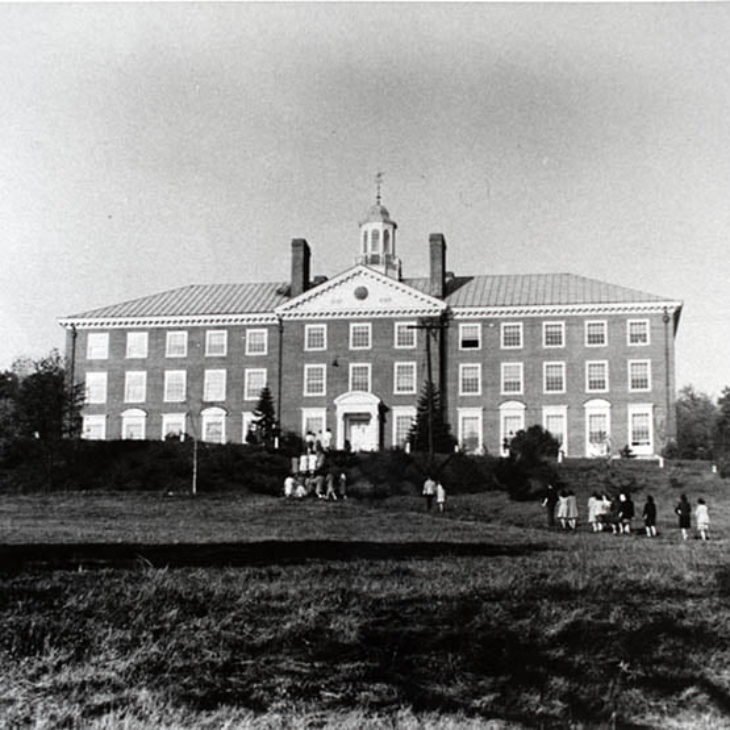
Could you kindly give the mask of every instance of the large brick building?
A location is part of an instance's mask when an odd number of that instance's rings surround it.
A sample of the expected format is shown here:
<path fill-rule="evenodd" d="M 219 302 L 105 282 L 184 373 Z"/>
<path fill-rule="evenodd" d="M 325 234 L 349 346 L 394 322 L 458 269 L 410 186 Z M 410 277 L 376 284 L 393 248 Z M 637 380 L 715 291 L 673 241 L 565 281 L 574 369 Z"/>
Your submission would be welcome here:
<path fill-rule="evenodd" d="M 386 448 L 403 443 L 415 412 L 418 395 L 427 377 L 428 351 L 453 432 L 464 449 L 500 452 L 507 437 L 530 424 L 542 424 L 558 437 L 566 455 L 597 455 L 629 445 L 637 455 L 654 455 L 674 433 L 674 342 L 682 302 L 571 274 L 453 276 L 446 268 L 446 243 L 441 233 L 429 236 L 430 276 L 404 279 L 396 247 L 396 225 L 378 199 L 360 225 L 357 265 L 329 279 L 310 277 L 310 246 L 302 239 L 292 241 L 290 282 L 188 286 L 62 318 L 75 380 L 85 383 L 84 436 L 97 439 L 161 438 L 170 433 L 193 432 L 208 441 L 244 441 L 262 386 L 269 385 L 283 429 L 301 432 L 331 430 L 338 448 L 349 442 L 353 449 Z"/>

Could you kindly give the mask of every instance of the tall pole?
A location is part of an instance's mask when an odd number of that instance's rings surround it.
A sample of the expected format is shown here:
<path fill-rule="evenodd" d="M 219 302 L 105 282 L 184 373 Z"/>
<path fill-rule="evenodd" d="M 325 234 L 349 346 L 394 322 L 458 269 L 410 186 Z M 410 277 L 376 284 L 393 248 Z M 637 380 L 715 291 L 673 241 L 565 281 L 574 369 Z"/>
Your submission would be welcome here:
<path fill-rule="evenodd" d="M 276 405 L 277 413 L 276 418 L 275 441 L 275 448 L 278 449 L 280 444 L 281 424 L 282 381 L 283 377 L 282 369 L 283 367 L 283 335 L 284 327 L 282 318 L 278 317 L 278 366 L 277 389 L 277 400 Z"/>
<path fill-rule="evenodd" d="M 198 461 L 197 459 L 198 443 L 195 433 L 193 435 L 193 457 L 192 480 L 192 494 L 194 497 L 197 493 L 197 483 Z"/>
<path fill-rule="evenodd" d="M 666 407 L 665 424 L 666 422 L 665 435 L 665 447 L 673 431 L 673 420 L 671 417 L 671 387 L 670 364 L 669 339 L 669 328 L 670 316 L 665 306 L 662 319 L 664 326 L 665 374 L 665 387 Z"/>
<path fill-rule="evenodd" d="M 426 357 L 427 365 L 428 399 L 428 420 L 429 424 L 428 439 L 429 463 L 429 469 L 432 468 L 434 456 L 434 446 L 433 429 L 434 425 L 433 392 L 432 364 L 430 340 L 431 340 L 431 327 L 425 329 L 426 339 Z"/>

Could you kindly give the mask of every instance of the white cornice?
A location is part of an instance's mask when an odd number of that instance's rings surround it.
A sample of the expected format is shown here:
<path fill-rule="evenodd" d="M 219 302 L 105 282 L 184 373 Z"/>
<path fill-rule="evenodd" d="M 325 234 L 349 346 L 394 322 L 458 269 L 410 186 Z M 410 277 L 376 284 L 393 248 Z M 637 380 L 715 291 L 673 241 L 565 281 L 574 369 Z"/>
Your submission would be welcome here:
<path fill-rule="evenodd" d="M 568 304 L 538 305 L 473 307 L 467 306 L 451 306 L 452 317 L 456 320 L 483 317 L 500 318 L 511 317 L 535 317 L 563 315 L 570 316 L 609 314 L 652 314 L 663 313 L 665 309 L 671 314 L 682 308 L 682 301 L 669 301 Z"/>
<path fill-rule="evenodd" d="M 62 318 L 58 320 L 59 324 L 66 328 L 86 329 L 161 328 L 194 326 L 268 324 L 277 324 L 278 320 L 275 314 L 271 312 L 265 313 L 213 315 L 148 316 L 144 317 L 99 317 L 95 318 L 73 317 Z"/>

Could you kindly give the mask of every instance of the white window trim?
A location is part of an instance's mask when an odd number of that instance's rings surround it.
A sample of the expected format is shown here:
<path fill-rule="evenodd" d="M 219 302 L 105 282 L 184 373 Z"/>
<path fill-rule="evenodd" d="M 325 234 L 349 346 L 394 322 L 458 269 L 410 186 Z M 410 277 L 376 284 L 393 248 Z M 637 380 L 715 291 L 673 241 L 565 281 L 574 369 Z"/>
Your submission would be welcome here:
<path fill-rule="evenodd" d="M 417 329 L 406 329 L 408 328 L 415 328 L 418 322 L 414 321 L 399 321 L 394 323 L 394 349 L 415 349 L 417 346 Z M 398 345 L 398 333 L 399 329 L 405 329 L 408 333 L 413 335 L 413 344 L 407 345 Z"/>
<path fill-rule="evenodd" d="M 467 397 L 480 396 L 482 395 L 482 363 L 459 363 L 459 396 Z M 466 394 L 463 390 L 463 372 L 465 368 L 478 368 L 478 390 L 475 392 L 468 392 Z"/>
<path fill-rule="evenodd" d="M 608 393 L 610 390 L 610 383 L 609 360 L 591 360 L 585 362 L 585 393 Z M 594 364 L 604 364 L 606 377 L 605 376 L 606 386 L 604 389 L 593 389 L 589 388 L 589 366 Z"/>
<path fill-rule="evenodd" d="M 584 343 L 585 347 L 594 348 L 604 347 L 608 346 L 608 324 L 607 320 L 586 320 L 584 323 Z M 594 325 L 599 324 L 603 325 L 604 343 L 589 343 L 588 341 L 589 325 Z"/>
<path fill-rule="evenodd" d="M 649 359 L 629 359 L 627 365 L 627 369 L 628 391 L 633 393 L 638 392 L 651 392 L 652 388 L 652 361 Z M 647 376 L 648 386 L 644 388 L 636 388 L 632 387 L 632 380 L 631 373 L 632 365 L 636 364 L 647 364 Z"/>
<path fill-rule="evenodd" d="M 144 359 L 148 357 L 149 347 L 149 336 L 148 332 L 130 331 L 126 333 L 126 338 L 125 359 Z M 131 354 L 131 348 L 130 346 L 131 342 L 135 337 L 139 337 L 144 341 L 143 354 Z"/>
<path fill-rule="evenodd" d="M 127 409 L 121 413 L 121 440 L 146 440 L 146 433 L 147 413 L 141 409 L 131 408 L 132 409 Z M 125 436 L 125 426 L 130 420 L 141 424 L 141 434 L 139 439 L 130 439 Z"/>
<path fill-rule="evenodd" d="M 206 427 L 210 420 L 221 418 L 222 425 L 221 432 L 221 438 L 220 442 L 209 442 L 212 443 L 226 443 L 226 429 L 227 413 L 225 409 L 215 406 L 211 406 L 201 411 L 201 419 L 200 440 L 205 441 Z"/>
<path fill-rule="evenodd" d="M 185 402 L 187 395 L 187 374 L 186 370 L 164 370 L 163 387 L 163 402 L 168 403 Z M 177 375 L 182 374 L 183 387 L 182 388 L 182 398 L 170 398 L 168 395 L 169 380 L 173 374 Z"/>
<path fill-rule="evenodd" d="M 551 416 L 558 416 L 562 418 L 564 424 L 563 441 L 560 446 L 560 450 L 566 455 L 568 454 L 568 407 L 564 405 L 553 405 L 549 406 L 543 406 L 543 428 L 548 431 L 548 418 Z"/>
<path fill-rule="evenodd" d="M 326 364 L 320 363 L 310 363 L 304 365 L 303 397 L 321 397 L 327 395 L 327 371 Z M 322 380 L 323 388 L 322 392 L 310 392 L 309 385 L 310 385 L 309 376 L 309 372 L 320 370 L 323 374 Z"/>
<path fill-rule="evenodd" d="M 109 357 L 109 332 L 89 332 L 87 335 L 87 343 L 86 360 L 107 360 Z M 92 354 L 92 343 L 95 339 L 97 342 L 104 341 L 103 348 L 100 348 L 99 344 L 95 345 L 95 349 L 103 349 L 103 355 L 96 355 Z"/>
<path fill-rule="evenodd" d="M 545 361 L 543 364 L 543 393 L 548 395 L 557 394 L 562 394 L 566 393 L 567 384 L 566 381 L 566 361 Z M 557 365 L 561 366 L 562 372 L 562 382 L 563 386 L 561 390 L 547 390 L 547 372 L 548 366 L 555 366 Z"/>
<path fill-rule="evenodd" d="M 607 442 L 605 445 L 608 449 L 609 454 L 611 450 L 612 427 L 611 418 L 611 403 L 602 399 L 594 399 L 584 403 L 584 431 L 585 453 L 587 457 L 594 457 L 607 455 L 600 449 L 595 449 L 591 447 L 590 436 L 590 420 L 589 416 L 592 414 L 605 414 L 607 427 Z"/>
<path fill-rule="evenodd" d="M 365 391 L 357 391 L 360 392 L 372 392 L 372 367 L 371 363 L 365 363 L 359 362 L 355 363 L 349 363 L 348 382 L 348 391 L 354 391 L 353 387 L 353 368 L 358 367 L 366 367 L 368 374 L 368 389 Z"/>
<path fill-rule="evenodd" d="M 629 404 L 627 415 L 627 444 L 634 454 L 641 456 L 654 455 L 654 405 L 650 403 L 642 403 L 640 404 Z M 634 446 L 631 444 L 632 438 L 632 416 L 636 414 L 649 416 L 649 444 L 644 446 Z"/>
<path fill-rule="evenodd" d="M 267 368 L 245 368 L 244 373 L 244 384 L 243 401 L 258 401 L 262 389 L 268 385 L 268 375 Z M 248 395 L 249 389 L 249 381 L 254 373 L 259 373 L 264 372 L 263 382 L 258 392 L 251 396 Z"/>
<path fill-rule="evenodd" d="M 464 418 L 477 418 L 479 422 L 478 433 L 478 439 L 477 452 L 483 451 L 484 446 L 483 409 L 480 407 L 466 407 L 462 408 L 457 408 L 457 436 L 460 449 L 464 443 L 465 439 L 463 424 Z"/>
<path fill-rule="evenodd" d="M 391 443 L 392 447 L 396 447 L 401 446 L 397 440 L 397 421 L 399 417 L 406 417 L 410 418 L 412 424 L 416 419 L 417 410 L 415 406 L 393 406 L 391 409 L 392 420 L 391 439 Z"/>
<path fill-rule="evenodd" d="M 500 365 L 500 395 L 511 396 L 523 395 L 525 383 L 524 378 L 524 362 L 502 362 Z M 509 391 L 505 390 L 505 369 L 509 366 L 518 366 L 520 374 L 520 390 L 511 390 Z"/>
<path fill-rule="evenodd" d="M 222 330 L 207 330 L 205 334 L 205 357 L 223 357 L 227 356 L 227 348 L 228 334 L 227 330 Z M 223 334 L 223 353 L 210 353 L 210 341 L 214 334 Z"/>
<path fill-rule="evenodd" d="M 227 381 L 227 371 L 224 369 L 206 369 L 204 373 L 203 396 L 202 401 L 211 403 L 218 402 L 226 401 Z M 222 385 L 223 397 L 219 398 L 208 398 L 208 392 L 210 388 L 208 383 L 212 373 L 223 373 L 222 380 Z"/>
<path fill-rule="evenodd" d="M 326 407 L 321 407 L 313 408 L 309 407 L 301 408 L 301 435 L 305 437 L 307 430 L 307 421 L 310 419 L 321 419 L 322 423 L 322 434 L 326 429 L 327 425 L 326 420 Z"/>
<path fill-rule="evenodd" d="M 521 424 L 515 433 L 525 429 L 525 417 L 526 405 L 519 401 L 506 401 L 499 405 L 499 421 L 500 433 L 499 450 L 501 455 L 507 455 L 509 450 L 504 448 L 504 442 L 508 435 L 505 429 L 505 421 L 507 416 L 520 416 Z"/>
<path fill-rule="evenodd" d="M 100 414 L 87 414 L 82 417 L 82 438 L 86 440 L 106 440 L 107 422 L 107 416 Z M 92 424 L 101 424 L 101 434 L 98 438 L 90 439 L 87 435 L 89 428 L 87 427 Z"/>
<path fill-rule="evenodd" d="M 639 319 L 628 319 L 626 326 L 626 342 L 629 347 L 645 347 L 651 345 L 651 333 L 650 320 L 645 318 L 641 318 Z M 634 324 L 641 323 L 645 325 L 647 338 L 646 342 L 631 342 L 630 336 L 631 326 L 632 322 Z"/>
<path fill-rule="evenodd" d="M 246 438 L 250 425 L 257 419 L 253 411 L 243 411 L 241 425 L 242 423 L 241 438 L 241 443 L 246 444 Z"/>
<path fill-rule="evenodd" d="M 481 322 L 467 322 L 463 323 L 459 323 L 458 340 L 458 347 L 459 351 L 464 351 L 468 352 L 473 351 L 478 351 L 482 349 L 482 327 Z M 466 348 L 462 346 L 463 337 L 463 333 L 466 328 L 477 328 L 477 341 L 478 343 L 476 347 L 468 347 Z"/>
<path fill-rule="evenodd" d="M 147 388 L 147 372 L 138 370 L 125 371 L 124 390 L 124 403 L 142 403 L 146 402 Z M 134 375 L 141 375 L 141 383 L 142 397 L 138 399 L 134 399 L 128 398 L 129 383 L 130 377 Z"/>
<path fill-rule="evenodd" d="M 88 371 L 85 375 L 85 383 L 84 402 L 87 404 L 103 404 L 107 402 L 108 394 L 108 373 L 105 371 Z M 93 400 L 89 399 L 89 391 L 88 380 L 89 376 L 94 376 L 100 383 L 103 379 L 103 399 L 95 399 Z"/>
<path fill-rule="evenodd" d="M 188 347 L 188 331 L 183 330 L 166 331 L 165 357 L 170 358 L 187 357 Z M 183 349 L 183 353 L 179 354 L 173 354 L 170 352 L 171 348 L 171 335 L 182 335 L 184 344 Z"/>
<path fill-rule="evenodd" d="M 168 434 L 171 433 L 169 427 L 166 427 L 166 421 L 174 420 L 177 421 L 182 421 L 182 434 L 185 434 L 187 430 L 187 413 L 161 413 L 161 440 L 165 440 Z"/>
<path fill-rule="evenodd" d="M 268 330 L 265 328 L 248 328 L 245 332 L 245 355 L 252 357 L 259 357 L 268 355 Z M 263 333 L 263 339 L 264 349 L 260 352 L 252 352 L 250 349 L 250 339 L 251 335 L 258 335 Z"/>
<path fill-rule="evenodd" d="M 397 361 L 393 363 L 393 395 L 409 395 L 417 393 L 417 363 L 414 361 Z M 397 389 L 398 382 L 397 373 L 399 366 L 406 366 L 411 368 L 413 374 L 411 387 L 404 390 Z"/>
<path fill-rule="evenodd" d="M 565 321 L 546 321 L 542 323 L 542 343 L 544 349 L 558 349 L 565 348 Z M 561 332 L 561 344 L 557 345 L 551 344 L 547 344 L 546 338 L 547 336 L 547 327 L 549 326 L 554 327 L 559 325 Z"/>
<path fill-rule="evenodd" d="M 349 350 L 368 350 L 372 349 L 372 324 L 368 322 L 358 322 L 356 323 L 350 323 L 349 332 Z M 368 333 L 368 342 L 367 346 L 354 346 L 353 341 L 355 330 L 359 328 L 366 328 Z"/>
<path fill-rule="evenodd" d="M 328 332 L 327 324 L 305 324 L 304 339 L 304 351 L 327 351 Z M 323 347 L 310 347 L 308 344 L 309 333 L 316 330 L 321 330 L 323 333 Z"/>
<path fill-rule="evenodd" d="M 507 350 L 518 350 L 523 348 L 524 344 L 524 327 L 523 322 L 502 322 L 500 325 L 500 349 Z M 520 338 L 520 345 L 504 345 L 505 329 L 508 327 L 515 327 L 515 326 L 519 328 Z"/>

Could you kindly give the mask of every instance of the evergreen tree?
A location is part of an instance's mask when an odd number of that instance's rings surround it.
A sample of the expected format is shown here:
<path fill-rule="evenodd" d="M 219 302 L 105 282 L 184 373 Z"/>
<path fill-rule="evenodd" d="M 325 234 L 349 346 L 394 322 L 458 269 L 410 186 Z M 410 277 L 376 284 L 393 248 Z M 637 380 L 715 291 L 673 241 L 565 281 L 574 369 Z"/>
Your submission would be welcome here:
<path fill-rule="evenodd" d="M 453 452 L 456 441 L 451 433 L 449 424 L 445 420 L 439 391 L 436 385 L 426 381 L 418 401 L 416 417 L 408 436 L 408 441 L 413 451 L 429 451 L 429 401 L 432 401 L 433 421 L 433 444 L 434 452 L 446 453 Z"/>
<path fill-rule="evenodd" d="M 253 413 L 256 432 L 259 441 L 268 446 L 272 446 L 278 429 L 273 399 L 269 387 L 265 386 L 261 391 L 257 405 Z"/>
<path fill-rule="evenodd" d="M 717 457 L 727 458 L 730 454 L 730 387 L 726 386 L 717 402 L 718 411 L 716 417 L 714 445 Z"/>

